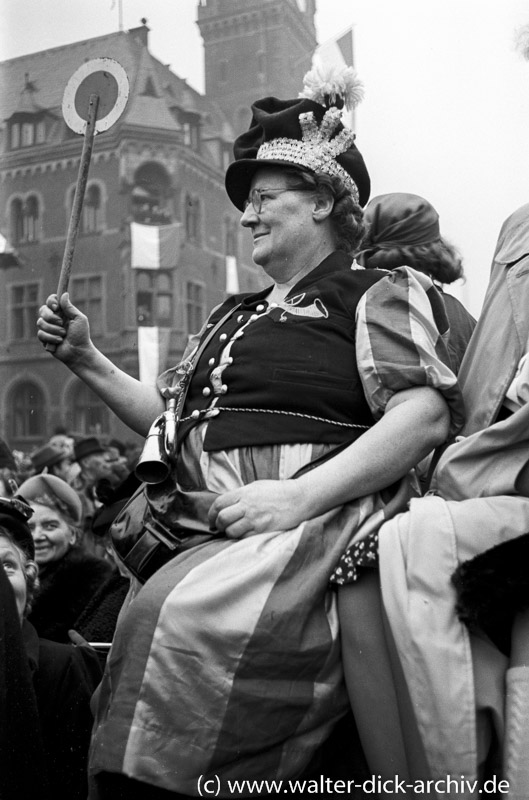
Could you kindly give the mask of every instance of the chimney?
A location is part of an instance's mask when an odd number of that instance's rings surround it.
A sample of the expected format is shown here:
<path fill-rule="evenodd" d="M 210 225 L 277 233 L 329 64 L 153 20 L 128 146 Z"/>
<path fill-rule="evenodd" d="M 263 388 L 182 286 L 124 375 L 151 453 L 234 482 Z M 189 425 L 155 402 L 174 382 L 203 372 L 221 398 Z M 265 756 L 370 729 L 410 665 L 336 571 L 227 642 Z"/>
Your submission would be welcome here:
<path fill-rule="evenodd" d="M 141 21 L 142 25 L 135 28 L 129 29 L 129 33 L 133 35 L 137 39 L 146 47 L 148 47 L 148 37 L 150 29 L 147 25 L 147 19 L 142 17 Z"/>

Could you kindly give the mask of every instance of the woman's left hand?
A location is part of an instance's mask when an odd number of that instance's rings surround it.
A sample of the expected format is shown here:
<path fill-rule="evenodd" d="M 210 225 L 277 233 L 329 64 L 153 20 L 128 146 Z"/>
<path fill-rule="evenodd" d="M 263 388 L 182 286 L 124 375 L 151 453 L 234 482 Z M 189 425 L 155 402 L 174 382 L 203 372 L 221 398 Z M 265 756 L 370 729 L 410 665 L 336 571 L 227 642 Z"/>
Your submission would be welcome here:
<path fill-rule="evenodd" d="M 220 495 L 213 503 L 209 512 L 209 520 L 211 527 L 223 532 L 230 538 L 239 538 L 260 533 L 294 528 L 304 520 L 302 498 L 295 480 L 260 480 Z"/>

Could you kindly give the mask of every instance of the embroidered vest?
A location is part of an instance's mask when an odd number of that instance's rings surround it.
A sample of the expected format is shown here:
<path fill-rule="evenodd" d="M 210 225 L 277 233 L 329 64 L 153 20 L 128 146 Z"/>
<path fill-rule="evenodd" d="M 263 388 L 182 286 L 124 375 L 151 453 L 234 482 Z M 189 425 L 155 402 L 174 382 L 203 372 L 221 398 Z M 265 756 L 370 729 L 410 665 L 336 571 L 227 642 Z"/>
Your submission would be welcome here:
<path fill-rule="evenodd" d="M 195 369 L 182 414 L 180 435 L 184 436 L 191 426 L 205 418 L 209 420 L 203 448 L 208 451 L 245 446 L 304 442 L 339 443 L 355 440 L 374 421 L 364 396 L 356 364 L 355 347 L 355 313 L 358 302 L 367 289 L 387 273 L 375 270 L 351 270 L 349 258 L 343 253 L 334 253 L 295 286 L 282 304 L 270 305 L 263 299 L 271 290 L 229 298 L 209 319 L 210 328 L 231 309 L 240 304 L 216 333 L 205 349 Z"/>

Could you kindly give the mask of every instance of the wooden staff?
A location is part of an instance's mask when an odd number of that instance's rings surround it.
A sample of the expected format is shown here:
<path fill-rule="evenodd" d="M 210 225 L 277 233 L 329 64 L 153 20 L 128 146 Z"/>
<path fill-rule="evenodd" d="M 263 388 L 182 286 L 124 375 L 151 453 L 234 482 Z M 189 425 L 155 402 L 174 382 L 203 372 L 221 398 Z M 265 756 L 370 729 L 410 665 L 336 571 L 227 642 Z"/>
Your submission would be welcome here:
<path fill-rule="evenodd" d="M 58 285 L 57 294 L 59 302 L 63 293 L 67 291 L 71 272 L 76 241 L 80 225 L 83 204 L 96 129 L 97 114 L 99 103 L 99 95 L 91 94 L 89 99 L 88 114 L 78 175 L 68 229 L 66 242 Z M 55 352 L 56 345 L 48 343 L 45 348 L 51 352 Z"/>

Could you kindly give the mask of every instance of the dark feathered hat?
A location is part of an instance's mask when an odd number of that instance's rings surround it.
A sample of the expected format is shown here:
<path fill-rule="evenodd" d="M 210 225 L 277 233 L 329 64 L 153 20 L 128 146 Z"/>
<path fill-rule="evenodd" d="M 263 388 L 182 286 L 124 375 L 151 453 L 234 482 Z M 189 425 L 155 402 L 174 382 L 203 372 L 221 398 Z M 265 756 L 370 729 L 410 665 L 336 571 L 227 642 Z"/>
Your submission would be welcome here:
<path fill-rule="evenodd" d="M 236 139 L 234 146 L 235 161 L 228 167 L 225 180 L 227 193 L 236 207 L 243 210 L 253 176 L 257 170 L 265 166 L 295 166 L 340 177 L 356 201 L 363 206 L 369 200 L 370 180 L 363 158 L 355 144 L 355 134 L 343 125 L 341 119 L 343 106 L 354 106 L 362 98 L 362 90 L 353 68 L 334 70 L 325 73 L 316 69 L 306 74 L 304 91 L 297 99 L 289 100 L 267 97 L 253 104 L 250 128 Z"/>
<path fill-rule="evenodd" d="M 33 510 L 23 498 L 13 497 L 15 498 L 0 498 L 0 528 L 3 528 L 9 532 L 16 543 L 29 559 L 34 559 L 35 553 L 34 543 L 32 534 L 28 524 L 28 519 L 33 515 Z"/>

